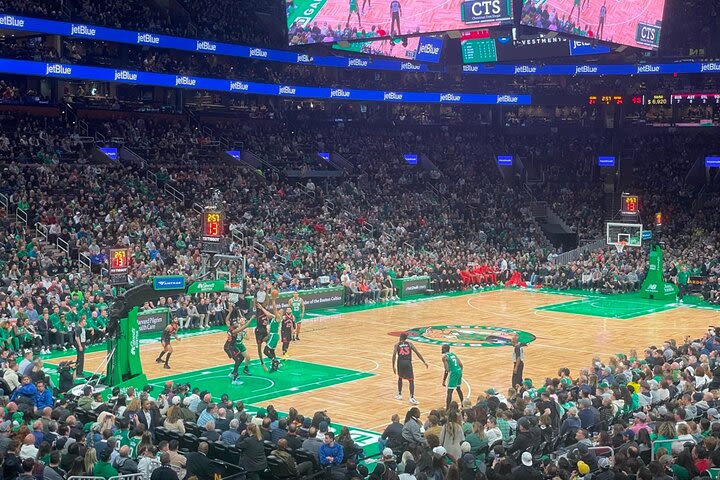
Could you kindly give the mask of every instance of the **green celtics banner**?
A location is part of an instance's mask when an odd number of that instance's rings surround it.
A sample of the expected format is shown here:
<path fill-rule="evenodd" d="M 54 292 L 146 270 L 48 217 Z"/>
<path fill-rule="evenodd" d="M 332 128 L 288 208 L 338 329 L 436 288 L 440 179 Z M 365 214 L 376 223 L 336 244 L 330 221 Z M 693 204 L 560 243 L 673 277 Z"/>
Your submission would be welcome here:
<path fill-rule="evenodd" d="M 203 293 L 222 292 L 225 288 L 225 280 L 207 280 L 205 281 L 198 281 L 191 284 L 187 291 L 188 294 Z"/>
<path fill-rule="evenodd" d="M 663 252 L 659 245 L 656 244 L 651 246 L 651 250 L 649 256 L 649 262 L 647 275 L 641 287 L 640 296 L 647 299 L 666 300 L 674 299 L 678 294 L 678 287 L 671 283 L 663 281 Z"/>
<path fill-rule="evenodd" d="M 406 277 L 393 279 L 393 284 L 397 290 L 400 297 L 403 298 L 410 296 L 424 294 L 429 288 L 430 276 L 413 276 L 411 277 Z"/>

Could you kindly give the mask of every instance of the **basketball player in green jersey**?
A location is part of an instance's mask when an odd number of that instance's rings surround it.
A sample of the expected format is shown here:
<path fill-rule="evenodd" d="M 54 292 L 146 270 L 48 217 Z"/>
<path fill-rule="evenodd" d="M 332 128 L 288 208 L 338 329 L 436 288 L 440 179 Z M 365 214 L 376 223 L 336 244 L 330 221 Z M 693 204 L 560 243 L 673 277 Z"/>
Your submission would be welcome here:
<path fill-rule="evenodd" d="M 443 377 L 443 386 L 445 386 L 447 380 L 447 386 L 446 409 L 449 409 L 453 394 L 453 390 L 457 391 L 461 403 L 463 402 L 464 396 L 461 389 L 463 364 L 460 360 L 454 353 L 450 352 L 450 345 L 443 345 L 441 350 L 443 355 L 442 358 L 445 371 Z"/>
<path fill-rule="evenodd" d="M 270 319 L 268 330 L 269 328 L 268 334 L 265 340 L 265 346 L 263 352 L 271 361 L 271 367 L 270 372 L 274 372 L 278 370 L 279 362 L 276 355 L 275 350 L 280 339 L 280 328 L 285 309 L 277 309 L 276 301 L 273 298 L 273 307 L 276 314 Z M 264 369 L 267 371 L 264 362 L 261 361 Z"/>
<path fill-rule="evenodd" d="M 350 24 L 349 25 L 350 19 L 353 13 L 356 13 L 358 20 L 360 29 L 361 27 L 362 29 L 362 24 L 359 10 L 357 2 L 357 0 L 349 0 L 349 11 L 348 18 L 346 23 L 346 27 L 349 28 Z"/>
<path fill-rule="evenodd" d="M 295 334 L 293 340 L 299 341 L 300 337 L 301 323 L 305 313 L 305 304 L 304 300 L 300 297 L 298 292 L 296 291 L 293 296 L 289 303 L 289 307 L 294 317 L 295 321 Z"/>

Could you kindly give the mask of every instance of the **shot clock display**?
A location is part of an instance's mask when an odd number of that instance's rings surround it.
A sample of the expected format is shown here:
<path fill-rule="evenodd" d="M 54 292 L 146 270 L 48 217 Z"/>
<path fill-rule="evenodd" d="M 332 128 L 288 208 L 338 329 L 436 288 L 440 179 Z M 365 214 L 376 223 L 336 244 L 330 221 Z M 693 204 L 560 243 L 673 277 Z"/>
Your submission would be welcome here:
<path fill-rule="evenodd" d="M 222 212 L 215 210 L 206 210 L 202 215 L 202 241 L 207 242 L 218 243 L 222 237 L 223 227 L 223 216 Z"/>
<path fill-rule="evenodd" d="M 639 213 L 639 200 L 638 196 L 633 194 L 623 193 L 621 197 L 621 215 L 635 215 Z"/>
<path fill-rule="evenodd" d="M 112 285 L 121 285 L 127 283 L 127 277 L 129 266 L 129 250 L 126 248 L 112 248 L 109 252 L 109 273 Z"/>

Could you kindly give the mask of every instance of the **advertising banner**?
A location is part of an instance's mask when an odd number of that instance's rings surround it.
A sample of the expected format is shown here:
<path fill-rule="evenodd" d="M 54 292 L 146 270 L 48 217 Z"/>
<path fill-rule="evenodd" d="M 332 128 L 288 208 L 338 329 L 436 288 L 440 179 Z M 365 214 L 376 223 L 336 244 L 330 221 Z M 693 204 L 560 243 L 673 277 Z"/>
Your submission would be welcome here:
<path fill-rule="evenodd" d="M 345 291 L 344 287 L 329 287 L 310 290 L 305 290 L 299 291 L 300 297 L 304 300 L 306 310 L 313 310 L 344 305 L 344 297 Z M 289 305 L 289 300 L 293 297 L 293 292 L 283 292 L 278 297 L 276 301 L 278 308 L 287 308 Z M 248 308 L 252 309 L 253 301 L 253 296 L 246 296 L 245 298 Z"/>
<path fill-rule="evenodd" d="M 146 310 L 138 313 L 136 317 L 136 323 L 138 327 L 138 331 L 141 333 L 154 332 L 160 332 L 166 327 L 169 321 L 170 313 L 168 308 L 154 308 L 156 309 Z"/>
<path fill-rule="evenodd" d="M 429 288 L 430 276 L 415 276 L 413 277 L 406 277 L 393 279 L 393 284 L 398 291 L 398 295 L 402 298 L 415 295 L 424 294 Z"/>

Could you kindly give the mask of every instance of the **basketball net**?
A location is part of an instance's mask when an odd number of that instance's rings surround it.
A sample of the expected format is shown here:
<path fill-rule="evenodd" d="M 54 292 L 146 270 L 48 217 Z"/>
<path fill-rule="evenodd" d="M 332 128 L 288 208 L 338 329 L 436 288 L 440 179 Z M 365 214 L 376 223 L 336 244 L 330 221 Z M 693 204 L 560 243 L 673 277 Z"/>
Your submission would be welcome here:
<path fill-rule="evenodd" d="M 619 254 L 623 253 L 623 251 L 627 243 L 626 241 L 622 241 L 617 243 L 616 242 L 615 247 L 616 249 Z"/>

